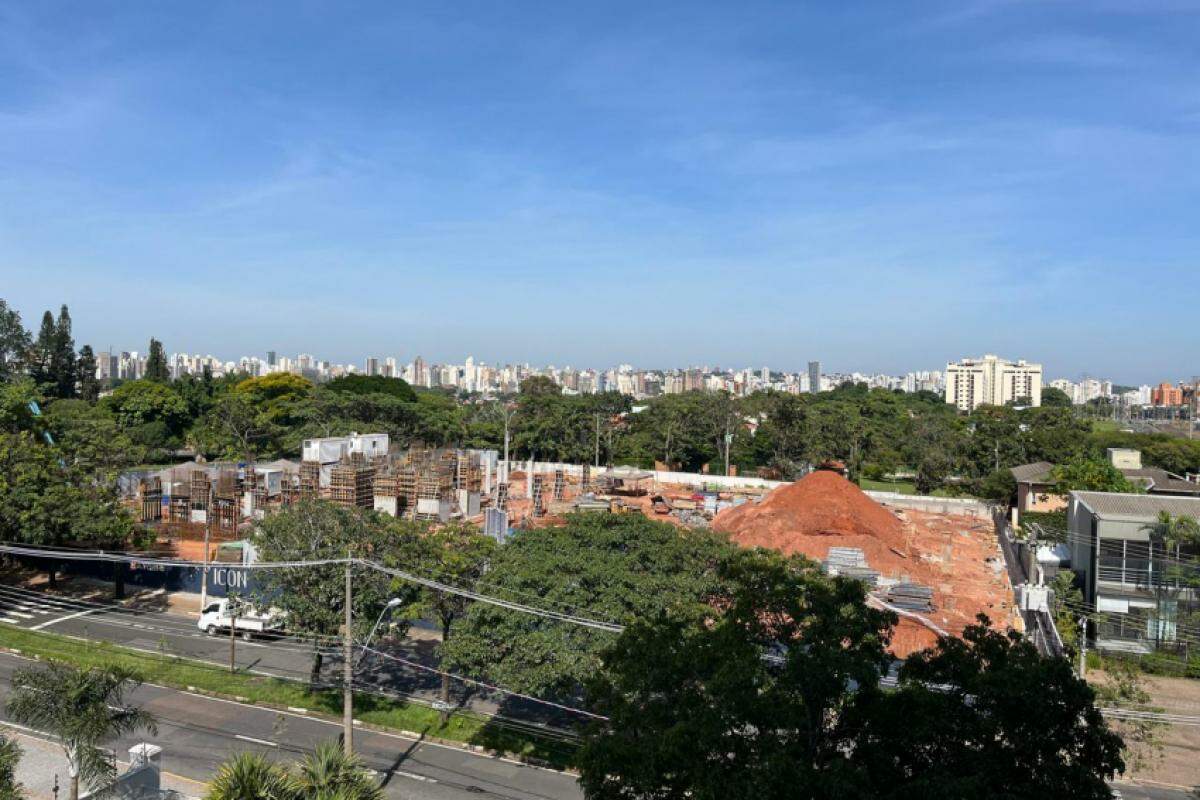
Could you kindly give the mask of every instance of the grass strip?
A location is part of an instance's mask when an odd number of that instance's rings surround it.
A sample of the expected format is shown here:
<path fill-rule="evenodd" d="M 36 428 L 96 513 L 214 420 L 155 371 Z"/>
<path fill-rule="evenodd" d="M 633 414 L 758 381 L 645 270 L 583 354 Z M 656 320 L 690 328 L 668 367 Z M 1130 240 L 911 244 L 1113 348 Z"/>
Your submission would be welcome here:
<path fill-rule="evenodd" d="M 0 647 L 18 650 L 24 655 L 59 660 L 82 668 L 120 666 L 136 670 L 146 682 L 185 690 L 189 688 L 231 699 L 244 698 L 245 702 L 280 708 L 303 708 L 314 714 L 339 718 L 342 710 L 341 689 L 311 689 L 304 683 L 238 671 L 233 673 L 217 665 L 168 654 L 156 655 L 101 641 L 82 640 L 67 636 L 6 626 L 0 627 Z M 444 725 L 438 712 L 426 706 L 369 693 L 354 692 L 355 718 L 367 724 L 395 731 L 408 731 L 439 739 L 480 746 L 496 751 L 517 755 L 559 768 L 570 767 L 576 749 L 572 743 L 514 730 L 499 721 L 468 711 L 455 711 Z"/>

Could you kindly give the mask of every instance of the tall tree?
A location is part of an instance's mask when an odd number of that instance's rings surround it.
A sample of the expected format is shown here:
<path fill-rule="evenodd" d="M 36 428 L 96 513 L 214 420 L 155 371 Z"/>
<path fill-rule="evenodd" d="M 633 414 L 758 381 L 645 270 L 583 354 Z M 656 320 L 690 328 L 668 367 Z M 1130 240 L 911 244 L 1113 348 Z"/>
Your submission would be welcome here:
<path fill-rule="evenodd" d="M 153 716 L 139 707 L 127 704 L 127 698 L 141 683 L 140 677 L 132 671 L 118 667 L 80 669 L 60 662 L 51 662 L 46 665 L 18 670 L 12 677 L 12 691 L 7 703 L 8 714 L 17 722 L 48 733 L 59 743 L 67 758 L 70 783 L 69 800 L 78 800 L 81 781 L 91 787 L 104 786 L 115 776 L 115 761 L 111 752 L 101 747 L 105 741 L 143 729 L 157 735 L 157 726 Z"/>
<path fill-rule="evenodd" d="M 496 549 L 494 540 L 481 534 L 475 526 L 464 524 L 452 524 L 422 532 L 418 538 L 421 545 L 419 562 L 424 574 L 439 575 L 439 580 L 464 589 L 474 587 L 488 569 Z M 422 605 L 434 615 L 441 625 L 443 649 L 449 643 L 453 623 L 465 614 L 471 603 L 469 598 L 456 594 L 428 589 Z M 443 702 L 450 701 L 450 676 L 443 673 L 441 690 Z"/>
<path fill-rule="evenodd" d="M 57 381 L 54 372 L 54 357 L 57 344 L 57 327 L 53 316 L 48 309 L 44 313 L 38 335 L 33 345 L 30 366 L 30 373 L 41 391 L 51 397 L 55 396 L 57 388 Z"/>
<path fill-rule="evenodd" d="M 901 667 L 897 692 L 868 696 L 869 702 L 857 706 L 850 723 L 861 725 L 862 736 L 853 756 L 869 772 L 873 798 L 993 798 L 1064 797 L 1099 800 L 1113 796 L 1106 782 L 1124 769 L 1121 737 L 1109 729 L 1097 705 L 1094 689 L 1075 675 L 1067 659 L 1042 657 L 1033 644 L 1016 633 L 995 631 L 981 615 L 978 624 L 968 626 L 960 637 L 943 637 L 934 648 L 911 655 Z M 1038 702 L 1030 704 L 1029 687 L 1037 687 Z"/>
<path fill-rule="evenodd" d="M 59 398 L 72 398 L 76 396 L 77 366 L 71 320 L 67 306 L 63 304 L 60 309 L 59 317 L 55 326 L 54 343 L 51 365 L 55 386 L 55 396 Z"/>
<path fill-rule="evenodd" d="M 877 687 L 891 660 L 884 647 L 894 615 L 866 607 L 862 583 L 825 577 L 813 562 L 762 551 L 738 551 L 723 562 L 720 573 L 729 584 L 701 618 L 665 614 L 630 625 L 603 657 L 604 670 L 588 683 L 593 710 L 609 718 L 587 736 L 579 760 L 586 798 L 732 800 L 874 796 L 847 753 L 856 741 L 852 705 L 881 692 Z"/>
<path fill-rule="evenodd" d="M 170 371 L 162 343 L 158 339 L 151 338 L 149 348 L 144 378 L 151 381 L 160 382 L 168 382 L 170 378 Z"/>
<path fill-rule="evenodd" d="M 287 561 L 343 559 L 349 556 L 389 561 L 391 549 L 412 545 L 394 529 L 385 529 L 377 515 L 344 508 L 325 501 L 303 501 L 264 519 L 256 529 L 253 539 L 261 561 Z M 309 681 L 314 685 L 319 684 L 327 638 L 336 636 L 342 631 L 346 606 L 344 589 L 345 567 L 342 563 L 263 570 L 253 602 L 262 607 L 275 606 L 286 613 L 291 627 L 298 634 L 311 637 L 314 652 Z M 411 584 L 397 585 L 377 572 L 358 569 L 354 579 L 351 611 L 357 634 L 366 635 L 379 617 L 389 596 L 396 594 L 412 602 L 420 595 Z"/>
<path fill-rule="evenodd" d="M 715 564 L 729 546 L 725 538 L 704 530 L 680 531 L 677 527 L 635 515 L 580 513 L 568 516 L 566 525 L 526 530 L 496 552 L 484 581 L 489 594 L 524 602 L 532 596 L 550 608 L 586 610 L 589 616 L 620 623 L 651 617 L 663 609 L 696 609 L 716 585 Z M 490 682 L 551 699 L 576 700 L 582 683 L 600 667 L 602 650 L 611 642 L 611 633 L 570 626 L 476 602 L 454 625 L 452 638 L 443 645 L 443 657 L 450 670 L 464 670 Z"/>
<path fill-rule="evenodd" d="M 19 312 L 7 304 L 5 300 L 0 299 L 0 381 L 6 381 L 21 373 L 26 367 L 31 354 L 32 344 L 29 332 L 24 328 Z"/>
<path fill-rule="evenodd" d="M 84 345 L 80 351 L 77 363 L 79 394 L 80 399 L 93 404 L 99 397 L 100 388 L 97 373 L 97 363 L 91 345 Z"/>

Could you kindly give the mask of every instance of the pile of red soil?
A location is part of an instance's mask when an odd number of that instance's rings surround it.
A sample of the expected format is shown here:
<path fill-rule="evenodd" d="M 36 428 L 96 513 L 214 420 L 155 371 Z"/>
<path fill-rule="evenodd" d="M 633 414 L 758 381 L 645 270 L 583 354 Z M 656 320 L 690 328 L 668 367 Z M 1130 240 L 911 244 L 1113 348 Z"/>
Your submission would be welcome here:
<path fill-rule="evenodd" d="M 859 548 L 863 550 L 870 567 L 886 575 L 899 575 L 912 572 L 915 565 L 910 559 L 905 525 L 897 516 L 865 495 L 859 488 L 834 472 L 816 471 L 796 482 L 776 489 L 757 504 L 747 503 L 721 512 L 713 522 L 714 529 L 728 533 L 733 541 L 747 547 L 759 546 L 778 550 L 787 554 L 800 553 L 817 560 L 826 559 L 830 546 Z"/>

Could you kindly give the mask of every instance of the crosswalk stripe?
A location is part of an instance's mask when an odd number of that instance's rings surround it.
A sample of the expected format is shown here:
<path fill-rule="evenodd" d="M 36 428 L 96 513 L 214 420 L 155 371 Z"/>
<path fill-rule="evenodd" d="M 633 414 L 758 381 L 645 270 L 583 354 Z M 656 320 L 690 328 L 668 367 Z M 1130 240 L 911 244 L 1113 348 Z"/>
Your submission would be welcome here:
<path fill-rule="evenodd" d="M 28 620 L 33 618 L 33 615 L 13 610 L 8 610 L 6 613 L 12 616 L 17 617 Z"/>
<path fill-rule="evenodd" d="M 0 622 L 9 623 L 15 625 L 20 625 L 20 620 L 14 619 L 7 617 L 0 617 Z"/>

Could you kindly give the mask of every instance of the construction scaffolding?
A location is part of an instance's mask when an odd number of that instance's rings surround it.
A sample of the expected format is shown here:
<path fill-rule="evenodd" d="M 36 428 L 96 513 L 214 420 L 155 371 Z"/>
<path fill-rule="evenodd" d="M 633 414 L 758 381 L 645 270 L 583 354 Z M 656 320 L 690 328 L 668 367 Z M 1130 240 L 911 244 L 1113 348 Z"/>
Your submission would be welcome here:
<path fill-rule="evenodd" d="M 582 495 L 592 491 L 591 478 L 591 466 L 585 463 L 582 467 L 581 487 L 580 491 Z"/>
<path fill-rule="evenodd" d="M 501 482 L 497 484 L 496 508 L 502 511 L 506 511 L 508 504 L 508 482 Z"/>
<path fill-rule="evenodd" d="M 564 500 L 565 488 L 565 474 L 563 468 L 557 468 L 554 473 L 553 493 L 552 497 L 555 502 L 561 502 Z"/>
<path fill-rule="evenodd" d="M 320 492 L 320 481 L 321 463 L 314 461 L 301 461 L 299 476 L 299 493 L 301 498 L 313 499 L 318 497 Z"/>
<path fill-rule="evenodd" d="M 373 508 L 374 499 L 375 468 L 361 453 L 352 453 L 332 467 L 330 477 L 330 498 L 334 503 L 350 508 Z"/>
<path fill-rule="evenodd" d="M 531 494 L 533 515 L 536 519 L 545 516 L 545 508 L 543 494 L 543 475 L 532 475 Z"/>
<path fill-rule="evenodd" d="M 161 479 L 157 477 L 149 477 L 141 481 L 139 491 L 141 503 L 140 522 L 160 522 L 163 516 Z"/>
<path fill-rule="evenodd" d="M 223 470 L 218 474 L 216 484 L 212 491 L 211 514 L 211 523 L 219 530 L 232 532 L 237 530 L 240 514 L 240 485 L 236 471 L 232 470 Z"/>

